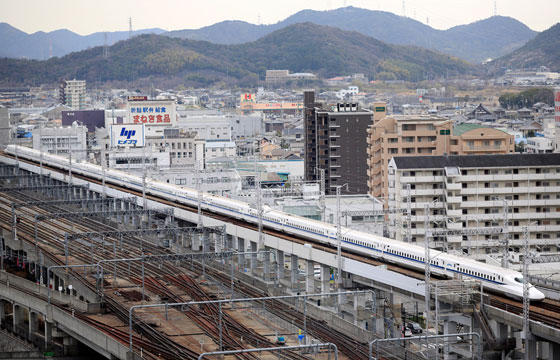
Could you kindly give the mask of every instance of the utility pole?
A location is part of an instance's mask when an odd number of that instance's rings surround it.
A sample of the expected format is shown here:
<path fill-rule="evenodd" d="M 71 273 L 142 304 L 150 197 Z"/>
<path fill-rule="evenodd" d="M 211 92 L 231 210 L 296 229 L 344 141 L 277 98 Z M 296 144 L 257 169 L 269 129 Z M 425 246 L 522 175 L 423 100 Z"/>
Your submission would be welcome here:
<path fill-rule="evenodd" d="M 104 35 L 104 42 L 103 57 L 104 59 L 108 59 L 109 57 L 109 51 L 107 39 L 107 32 L 105 32 Z"/>
<path fill-rule="evenodd" d="M 429 240 L 429 236 L 430 236 L 428 228 L 429 226 L 429 219 L 430 203 L 426 204 L 424 209 L 425 217 L 424 227 L 425 229 L 424 247 L 425 265 L 425 304 L 426 318 L 425 318 L 426 336 L 428 333 L 429 326 L 430 306 L 430 263 Z"/>
<path fill-rule="evenodd" d="M 201 184 L 200 173 L 200 166 L 199 161 L 200 160 L 196 159 L 195 166 L 196 190 L 197 188 L 197 208 L 198 220 L 197 227 L 202 229 L 203 225 L 203 221 L 201 208 L 202 198 Z"/>
<path fill-rule="evenodd" d="M 263 214 L 262 194 L 260 174 L 258 170 L 258 164 L 255 144 L 253 147 L 254 168 L 255 176 L 254 185 L 255 187 L 256 203 L 258 218 L 258 249 L 262 251 L 264 247 L 263 232 L 262 234 L 263 226 L 262 222 Z"/>
<path fill-rule="evenodd" d="M 146 175 L 145 156 L 145 144 L 143 144 L 142 151 L 142 168 L 143 172 L 142 177 L 142 193 L 143 205 L 143 209 L 147 209 L 146 189 Z"/>
<path fill-rule="evenodd" d="M 263 221 L 262 223 L 263 215 L 262 193 L 261 188 L 260 174 L 258 171 L 256 157 L 255 158 L 255 183 L 257 199 L 258 223 L 258 242 L 259 250 L 263 250 L 264 246 L 263 232 Z"/>
<path fill-rule="evenodd" d="M 43 124 L 40 124 L 39 127 L 39 135 L 40 155 L 40 173 L 41 185 L 42 185 L 44 180 L 43 177 L 43 145 L 42 134 Z"/>
<path fill-rule="evenodd" d="M 407 237 L 406 242 L 411 242 L 411 185 L 407 183 Z"/>
<path fill-rule="evenodd" d="M 325 170 L 320 168 L 315 168 L 319 170 L 320 174 L 320 205 L 321 217 L 321 221 L 325 222 L 326 220 L 326 216 L 325 212 L 326 208 L 325 203 L 325 195 L 326 191 L 325 186 Z"/>
<path fill-rule="evenodd" d="M 100 155 L 101 159 L 102 175 L 102 183 L 103 191 L 102 196 L 104 200 L 106 197 L 106 182 L 105 184 L 106 178 L 106 169 L 105 148 L 105 144 L 101 144 L 101 151 Z"/>
<path fill-rule="evenodd" d="M 336 235 L 337 241 L 337 287 L 339 290 L 342 286 L 342 263 L 341 244 L 342 240 L 341 235 L 341 215 L 340 202 L 341 188 L 346 186 L 347 188 L 349 184 L 343 184 L 345 185 L 336 186 L 336 195 L 337 217 L 337 231 Z"/>
<path fill-rule="evenodd" d="M 524 254 L 522 274 L 523 276 L 523 334 L 525 341 L 525 359 L 528 360 L 529 358 L 528 343 L 530 336 L 529 311 L 530 307 L 529 287 L 528 276 L 528 270 L 530 258 L 529 249 L 529 234 L 530 236 L 529 227 L 532 224 L 528 224 L 524 229 Z"/>
<path fill-rule="evenodd" d="M 509 232 L 508 213 L 509 209 L 508 208 L 508 204 L 506 199 L 503 199 L 503 225 L 504 229 L 503 233 L 504 237 L 503 242 L 503 248 L 502 267 L 507 269 L 509 265 L 508 259 L 509 253 Z"/>

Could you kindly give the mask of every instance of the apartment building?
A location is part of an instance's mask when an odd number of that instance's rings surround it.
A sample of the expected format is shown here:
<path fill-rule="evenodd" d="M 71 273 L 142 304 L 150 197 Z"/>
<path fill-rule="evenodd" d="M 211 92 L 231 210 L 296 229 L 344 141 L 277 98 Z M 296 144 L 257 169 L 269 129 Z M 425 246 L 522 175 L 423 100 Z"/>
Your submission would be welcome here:
<path fill-rule="evenodd" d="M 87 126 L 80 126 L 75 123 L 69 127 L 49 127 L 41 126 L 35 127 L 32 131 L 32 140 L 33 148 L 51 154 L 66 156 L 71 153 L 74 160 L 86 160 L 87 136 Z"/>
<path fill-rule="evenodd" d="M 304 125 L 305 143 L 305 181 L 320 181 L 320 169 L 325 171 L 325 191 L 327 195 L 336 194 L 336 187 L 347 184 L 341 191 L 346 194 L 366 194 L 368 190 L 367 181 L 367 130 L 373 123 L 373 111 L 359 109 L 357 104 L 338 104 L 328 108 L 319 103 L 315 103 L 314 91 L 305 91 L 304 95 L 305 113 Z"/>
<path fill-rule="evenodd" d="M 560 251 L 560 154 L 504 154 L 494 155 L 395 157 L 390 160 L 388 167 L 389 208 L 407 209 L 410 205 L 410 233 L 408 233 L 408 215 L 400 213 L 389 215 L 389 235 L 398 240 L 415 242 L 423 244 L 425 236 L 425 205 L 429 204 L 428 227 L 433 230 L 455 230 L 460 231 L 451 235 L 431 237 L 431 246 L 484 259 L 490 254 L 501 255 L 506 234 L 509 240 L 510 260 L 518 260 L 522 247 L 525 226 L 529 226 L 531 247 L 542 253 L 554 253 Z M 478 229 L 483 228 L 504 229 L 495 233 L 477 234 L 461 233 L 467 229 Z M 504 228 L 507 219 L 508 227 Z"/>
<path fill-rule="evenodd" d="M 98 130 L 96 136 L 98 145 L 106 148 L 108 160 L 108 166 L 118 168 L 135 170 L 140 169 L 146 164 L 159 168 L 180 168 L 184 170 L 194 170 L 198 160 L 200 169 L 204 169 L 205 149 L 205 141 L 196 137 L 198 133 L 185 131 L 178 128 L 162 128 L 160 136 L 145 136 L 144 147 L 111 148 L 111 143 L 109 137 L 104 130 Z"/>
<path fill-rule="evenodd" d="M 368 184 L 369 192 L 372 196 L 385 198 L 388 196 L 387 167 L 390 160 L 396 156 L 434 156 L 448 154 L 452 155 L 475 154 L 503 154 L 515 152 L 514 136 L 498 129 L 488 128 L 472 124 L 454 125 L 453 121 L 442 117 L 430 115 L 392 115 L 375 121 L 373 125 L 368 129 Z"/>
<path fill-rule="evenodd" d="M 75 80 L 65 80 L 60 83 L 59 92 L 59 98 L 61 103 L 72 108 L 76 110 L 80 109 L 84 109 L 86 106 L 85 100 L 86 94 L 86 80 Z"/>

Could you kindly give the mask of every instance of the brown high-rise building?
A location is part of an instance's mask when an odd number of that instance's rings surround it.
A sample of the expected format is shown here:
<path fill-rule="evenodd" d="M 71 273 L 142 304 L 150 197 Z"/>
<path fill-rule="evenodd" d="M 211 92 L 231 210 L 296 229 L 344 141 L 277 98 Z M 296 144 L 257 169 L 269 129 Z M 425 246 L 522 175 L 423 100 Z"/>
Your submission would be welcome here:
<path fill-rule="evenodd" d="M 325 194 L 335 194 L 337 186 L 348 184 L 348 191 L 344 187 L 342 192 L 349 194 L 366 194 L 368 190 L 367 179 L 367 130 L 373 123 L 373 114 L 370 110 L 359 109 L 358 104 L 341 104 L 325 107 L 321 104 L 315 102 L 314 91 L 304 91 L 305 120 L 304 128 L 305 134 L 305 181 L 320 181 L 320 168 L 325 170 Z"/>

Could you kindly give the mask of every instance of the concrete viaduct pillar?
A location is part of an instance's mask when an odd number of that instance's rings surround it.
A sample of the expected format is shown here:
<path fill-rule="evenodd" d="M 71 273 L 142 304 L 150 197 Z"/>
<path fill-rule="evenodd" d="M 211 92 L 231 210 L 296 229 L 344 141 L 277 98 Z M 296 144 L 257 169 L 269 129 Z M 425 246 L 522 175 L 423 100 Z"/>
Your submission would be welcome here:
<path fill-rule="evenodd" d="M 280 250 L 276 250 L 277 270 L 277 276 L 279 284 L 281 280 L 282 279 L 284 278 L 284 267 L 285 259 L 284 252 Z"/>
<path fill-rule="evenodd" d="M 306 292 L 309 293 L 314 293 L 314 262 L 310 260 L 306 260 Z"/>
<path fill-rule="evenodd" d="M 297 289 L 298 287 L 298 277 L 299 273 L 298 270 L 298 265 L 299 259 L 297 255 L 293 254 L 291 254 L 291 285 L 292 289 Z"/>
<path fill-rule="evenodd" d="M 257 265 L 257 255 L 255 254 L 251 254 L 250 257 L 250 267 L 251 271 L 254 271 L 256 269 Z M 257 250 L 257 243 L 253 241 L 250 241 L 250 251 L 252 252 L 256 252 Z"/>
<path fill-rule="evenodd" d="M 239 252 L 242 253 L 246 252 L 246 250 L 245 239 L 238 237 L 238 245 L 237 247 Z M 242 272 L 244 272 L 245 264 L 245 255 L 240 255 L 238 258 L 238 262 L 239 270 Z"/>

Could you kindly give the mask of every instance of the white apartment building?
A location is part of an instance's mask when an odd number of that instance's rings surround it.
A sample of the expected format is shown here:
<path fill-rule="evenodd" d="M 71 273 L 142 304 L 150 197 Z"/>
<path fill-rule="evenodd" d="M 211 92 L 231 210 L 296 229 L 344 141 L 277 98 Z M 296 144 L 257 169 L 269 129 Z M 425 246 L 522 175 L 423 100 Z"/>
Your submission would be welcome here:
<path fill-rule="evenodd" d="M 236 146 L 235 142 L 229 141 L 205 141 L 205 161 L 209 161 L 214 159 L 227 158 L 235 158 L 236 154 Z"/>
<path fill-rule="evenodd" d="M 219 117 L 196 117 L 184 119 L 180 117 L 179 120 L 179 127 L 186 131 L 197 133 L 197 138 L 207 140 L 211 140 L 230 141 L 232 138 L 232 131 L 229 120 L 221 116 Z"/>
<path fill-rule="evenodd" d="M 554 151 L 554 138 L 540 137 L 531 137 L 527 139 L 526 150 L 528 153 L 550 153 Z"/>
<path fill-rule="evenodd" d="M 241 191 L 242 185 L 241 177 L 235 169 L 223 169 L 201 170 L 197 172 L 193 170 L 187 171 L 175 168 L 163 169 L 149 173 L 151 177 L 165 182 L 187 188 L 193 189 L 197 189 L 197 178 L 200 183 L 200 187 L 201 191 L 216 195 L 229 197 L 236 195 Z"/>
<path fill-rule="evenodd" d="M 75 110 L 82 109 L 86 107 L 86 80 L 75 80 L 65 80 L 60 83 L 59 92 L 59 98 L 61 103 L 70 107 Z"/>
<path fill-rule="evenodd" d="M 84 160 L 87 156 L 86 152 L 87 144 L 87 126 L 79 126 L 75 123 L 70 127 L 42 127 L 44 126 L 35 127 L 32 131 L 32 135 L 33 149 L 35 149 L 54 154 L 65 156 L 67 156 L 71 151 L 73 160 Z"/>
<path fill-rule="evenodd" d="M 429 204 L 428 228 L 432 231 L 457 230 L 450 235 L 431 236 L 430 245 L 456 253 L 472 255 L 481 260 L 500 259 L 506 234 L 509 242 L 509 261 L 518 261 L 522 250 L 525 227 L 528 226 L 531 247 L 538 252 L 553 253 L 560 251 L 560 154 L 502 154 L 498 155 L 487 155 L 396 157 L 391 160 L 388 167 L 389 195 L 389 209 L 408 209 L 408 185 L 410 185 L 410 235 L 408 231 L 408 215 L 399 213 L 389 215 L 389 236 L 405 242 L 409 235 L 412 243 L 424 243 L 426 214 L 424 205 Z M 473 230 L 485 228 L 503 229 L 497 233 L 475 234 Z M 504 228 L 505 217 L 509 226 Z M 507 203 L 507 214 L 503 209 Z"/>

